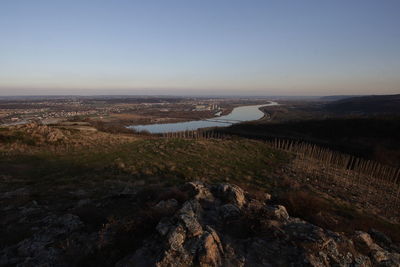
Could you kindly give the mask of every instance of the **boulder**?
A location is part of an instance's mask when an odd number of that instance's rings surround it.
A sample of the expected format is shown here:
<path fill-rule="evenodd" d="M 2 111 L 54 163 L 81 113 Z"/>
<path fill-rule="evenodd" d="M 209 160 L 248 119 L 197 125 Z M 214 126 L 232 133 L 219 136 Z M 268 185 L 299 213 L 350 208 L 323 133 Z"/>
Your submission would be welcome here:
<path fill-rule="evenodd" d="M 366 251 L 370 251 L 372 249 L 376 249 L 377 247 L 377 246 L 374 242 L 369 234 L 365 232 L 359 231 L 358 230 L 355 234 L 354 239 L 355 244 L 360 248 Z"/>
<path fill-rule="evenodd" d="M 241 188 L 235 185 L 229 184 L 220 184 L 216 186 L 215 191 L 216 196 L 226 202 L 231 203 L 237 205 L 240 209 L 246 202 L 246 200 L 244 192 Z"/>
<path fill-rule="evenodd" d="M 396 253 L 390 253 L 378 245 L 374 241 L 369 234 L 361 231 L 357 231 L 353 239 L 357 247 L 363 252 L 369 255 L 372 259 L 374 263 L 384 266 L 400 266 L 400 254 Z"/>
<path fill-rule="evenodd" d="M 206 230 L 202 236 L 199 251 L 199 262 L 200 266 L 222 266 L 222 261 L 221 257 L 223 253 L 223 250 L 220 239 L 216 231 L 207 225 Z"/>
<path fill-rule="evenodd" d="M 240 209 L 235 205 L 231 204 L 226 204 L 219 207 L 219 214 L 222 218 L 224 220 L 234 219 L 239 217 L 241 213 Z"/>
<path fill-rule="evenodd" d="M 181 220 L 188 231 L 189 236 L 196 236 L 201 235 L 203 231 L 202 227 L 198 221 L 195 214 L 199 214 L 201 208 L 197 200 L 193 200 L 185 203 L 184 204 L 182 208 L 178 211 L 178 218 Z"/>
<path fill-rule="evenodd" d="M 165 236 L 169 231 L 174 224 L 171 218 L 163 217 L 159 222 L 156 227 L 157 232 L 162 236 Z"/>
<path fill-rule="evenodd" d="M 393 245 L 393 243 L 391 239 L 383 233 L 377 230 L 373 229 L 372 228 L 369 232 L 370 235 L 373 240 L 382 246 L 382 245 L 388 247 L 394 246 Z"/>
<path fill-rule="evenodd" d="M 285 207 L 281 205 L 275 205 L 273 206 L 267 206 L 266 209 L 265 209 L 269 217 L 273 218 L 271 219 L 281 220 L 285 220 L 289 219 L 289 215 Z"/>
<path fill-rule="evenodd" d="M 167 238 L 168 245 L 169 249 L 176 251 L 180 251 L 182 248 L 183 243 L 185 242 L 186 236 L 186 231 L 183 226 L 179 225 L 177 225 L 177 226 L 170 230 L 168 235 Z"/>
<path fill-rule="evenodd" d="M 210 191 L 208 187 L 206 186 L 201 182 L 190 182 L 185 185 L 186 190 L 187 190 L 193 195 L 195 199 L 200 200 L 213 201 L 214 199 L 213 195 Z"/>
<path fill-rule="evenodd" d="M 83 225 L 78 216 L 70 214 L 59 216 L 51 214 L 38 222 L 43 226 L 29 238 L 25 239 L 14 246 L 3 251 L 0 256 L 0 266 L 14 264 L 20 266 L 67 266 L 61 262 L 63 262 L 63 252 L 56 244 L 65 241 L 66 236 L 73 236 L 73 233 L 82 229 Z M 88 243 L 84 247 L 90 247 L 90 243 L 94 243 L 85 235 L 75 235 L 73 239 L 80 239 L 84 236 Z M 81 244 L 86 241 L 80 240 Z"/>

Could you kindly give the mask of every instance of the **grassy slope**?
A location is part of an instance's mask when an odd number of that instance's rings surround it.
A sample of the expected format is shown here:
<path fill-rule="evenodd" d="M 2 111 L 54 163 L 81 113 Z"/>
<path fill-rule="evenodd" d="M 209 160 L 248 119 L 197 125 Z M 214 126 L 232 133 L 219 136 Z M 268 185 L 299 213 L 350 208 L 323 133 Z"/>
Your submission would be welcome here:
<path fill-rule="evenodd" d="M 400 139 L 399 135 L 400 127 L 400 117 L 390 117 L 380 118 L 334 118 L 322 120 L 309 120 L 280 123 L 246 123 L 234 125 L 220 130 L 220 131 L 240 135 L 246 137 L 252 137 L 261 138 L 272 137 L 298 139 L 321 145 L 330 147 L 332 149 L 379 161 L 383 163 L 398 166 L 400 161 Z"/>
<path fill-rule="evenodd" d="M 267 176 L 288 160 L 286 155 L 273 151 L 258 141 L 210 141 L 150 139 L 141 139 L 128 143 L 111 146 L 99 146 L 67 152 L 50 152 L 45 146 L 41 149 L 29 149 L 30 153 L 9 153 L 3 150 L 0 154 L 0 195 L 23 189 L 29 194 L 19 194 L 14 197 L 0 198 L 0 225 L 2 225 L 0 247 L 18 242 L 31 235 L 31 225 L 24 222 L 18 223 L 21 208 L 31 206 L 33 202 L 54 213 L 75 213 L 96 231 L 111 217 L 123 217 L 138 214 L 145 206 L 135 208 L 128 202 L 118 202 L 118 195 L 125 192 L 133 192 L 137 190 L 148 190 L 156 185 L 161 187 L 179 185 L 191 180 L 220 181 L 229 181 L 242 184 L 255 183 L 266 185 Z M 86 208 L 74 208 L 79 201 L 89 199 L 95 204 Z M 110 206 L 96 209 L 95 203 L 104 201 L 110 197 Z M 157 193 L 151 193 L 147 201 L 157 201 Z"/>
<path fill-rule="evenodd" d="M 17 175 L 23 178 L 35 180 L 48 180 L 52 182 L 72 180 L 76 177 L 89 175 L 93 177 L 98 177 L 116 174 L 129 177 L 129 179 L 158 178 L 161 183 L 163 178 L 175 178 L 179 180 L 224 180 L 239 181 L 245 178 L 249 179 L 253 178 L 260 179 L 265 174 L 287 159 L 284 154 L 272 150 L 260 142 L 248 140 L 232 140 L 222 142 L 218 140 L 201 141 L 172 139 L 173 140 L 153 139 L 141 139 L 134 142 L 118 145 L 112 148 L 95 148 L 66 152 L 62 154 L 43 151 L 29 155 L 17 154 L 12 156 L 3 155 L 1 159 L 1 169 L 3 174 Z"/>
<path fill-rule="evenodd" d="M 40 205 L 45 205 L 55 212 L 71 212 L 71 208 L 81 199 L 100 200 L 123 192 L 127 189 L 144 189 L 154 185 L 169 186 L 182 184 L 186 181 L 203 180 L 208 182 L 227 181 L 238 184 L 246 189 L 252 194 L 272 193 L 277 203 L 287 205 L 289 213 L 330 229 L 341 231 L 360 229 L 367 230 L 371 227 L 379 229 L 395 239 L 400 240 L 396 233 L 400 233 L 399 226 L 357 211 L 347 203 L 341 203 L 332 198 L 310 189 L 305 185 L 297 185 L 293 177 L 287 176 L 284 170 L 290 166 L 290 155 L 271 149 L 262 142 L 247 139 L 225 140 L 207 140 L 153 139 L 148 138 L 114 146 L 94 147 L 82 150 L 60 153 L 42 151 L 29 154 L 0 155 L 0 170 L 2 182 L 0 186 L 0 194 L 22 188 L 28 188 L 30 192 L 29 196 L 0 200 L 0 206 L 5 207 L 10 205 L 21 206 L 27 205 L 34 200 Z M 124 216 L 132 212 L 126 203 L 111 205 L 109 209 L 102 208 L 100 212 L 96 207 L 89 211 L 75 211 L 86 222 L 100 226 L 111 216 Z M 21 237 L 11 231 L 0 234 L 11 238 L 13 242 L 29 235 L 29 230 L 25 235 L 19 228 L 15 228 Z M 83 191 L 85 195 L 81 197 L 79 191 Z"/>

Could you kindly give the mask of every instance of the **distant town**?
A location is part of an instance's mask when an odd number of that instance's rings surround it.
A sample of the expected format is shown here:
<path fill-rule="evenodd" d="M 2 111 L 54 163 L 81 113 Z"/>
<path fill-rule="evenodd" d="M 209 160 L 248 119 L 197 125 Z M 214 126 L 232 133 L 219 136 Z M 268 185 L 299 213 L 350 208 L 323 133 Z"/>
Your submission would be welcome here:
<path fill-rule="evenodd" d="M 245 104 L 256 104 L 265 103 L 266 99 L 260 98 L 243 99 L 237 98 L 208 98 L 156 97 L 54 97 L 33 98 L 25 97 L 20 99 L 6 98 L 0 99 L 0 125 L 10 125 L 23 124 L 31 122 L 38 122 L 44 124 L 53 124 L 61 121 L 77 119 L 112 120 L 122 120 L 128 123 L 144 123 L 178 121 L 182 121 L 190 119 L 198 119 L 218 116 L 229 113 L 234 107 Z"/>

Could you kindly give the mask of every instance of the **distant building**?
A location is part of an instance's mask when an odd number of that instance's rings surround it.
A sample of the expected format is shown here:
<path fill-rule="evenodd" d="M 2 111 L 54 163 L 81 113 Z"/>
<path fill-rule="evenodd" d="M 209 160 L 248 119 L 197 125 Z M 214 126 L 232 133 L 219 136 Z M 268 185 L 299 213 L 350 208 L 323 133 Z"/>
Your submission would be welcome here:
<path fill-rule="evenodd" d="M 200 111 L 211 110 L 211 107 L 207 105 L 196 105 L 194 110 L 196 111 Z"/>

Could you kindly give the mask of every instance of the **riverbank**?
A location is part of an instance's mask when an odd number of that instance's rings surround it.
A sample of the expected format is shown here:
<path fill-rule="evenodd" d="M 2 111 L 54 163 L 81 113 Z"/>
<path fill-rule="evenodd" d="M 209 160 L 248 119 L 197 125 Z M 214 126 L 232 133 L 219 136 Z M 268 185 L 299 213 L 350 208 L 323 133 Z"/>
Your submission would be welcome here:
<path fill-rule="evenodd" d="M 230 114 L 223 116 L 214 117 L 210 119 L 196 120 L 183 122 L 173 123 L 160 123 L 145 125 L 134 125 L 127 127 L 136 131 L 145 131 L 156 134 L 163 133 L 183 131 L 190 131 L 197 130 L 202 128 L 219 127 L 224 127 L 232 125 L 237 123 L 262 119 L 266 114 L 259 108 L 270 106 L 275 106 L 279 104 L 270 100 L 268 104 L 256 105 L 241 106 L 234 108 Z"/>

